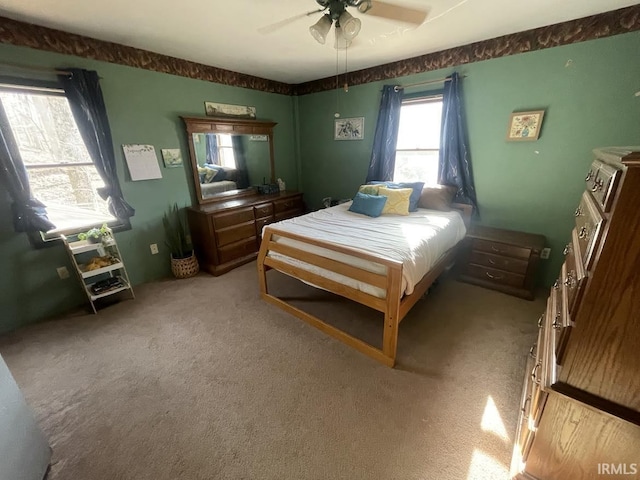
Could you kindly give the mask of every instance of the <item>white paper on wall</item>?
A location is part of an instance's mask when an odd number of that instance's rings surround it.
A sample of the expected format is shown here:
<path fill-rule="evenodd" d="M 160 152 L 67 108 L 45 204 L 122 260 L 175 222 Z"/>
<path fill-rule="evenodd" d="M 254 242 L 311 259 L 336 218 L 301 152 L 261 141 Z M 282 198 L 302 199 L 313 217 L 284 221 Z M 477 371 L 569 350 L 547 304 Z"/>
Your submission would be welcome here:
<path fill-rule="evenodd" d="M 154 179 L 158 179 L 162 178 L 162 174 L 159 165 L 154 146 L 152 145 L 145 145 L 132 144 L 128 145 L 123 145 L 123 150 L 132 181 Z"/>

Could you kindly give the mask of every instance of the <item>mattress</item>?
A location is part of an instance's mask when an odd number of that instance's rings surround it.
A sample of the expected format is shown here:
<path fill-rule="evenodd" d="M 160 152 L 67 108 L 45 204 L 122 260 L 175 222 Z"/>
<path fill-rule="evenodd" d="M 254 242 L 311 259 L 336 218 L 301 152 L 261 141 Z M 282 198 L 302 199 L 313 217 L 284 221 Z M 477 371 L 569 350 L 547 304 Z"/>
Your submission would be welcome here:
<path fill-rule="evenodd" d="M 415 286 L 443 255 L 465 237 L 466 229 L 462 217 L 458 211 L 445 212 L 421 209 L 406 216 L 386 215 L 374 218 L 348 211 L 351 202 L 271 224 L 273 229 L 291 233 L 363 251 L 381 258 L 397 260 L 403 263 L 402 293 L 408 295 L 412 293 Z M 386 274 L 386 269 L 384 265 L 277 235 L 277 231 L 272 238 L 273 241 L 345 263 L 373 273 Z M 383 289 L 275 252 L 268 252 L 270 257 L 317 274 L 379 298 L 385 298 L 387 292 Z"/>

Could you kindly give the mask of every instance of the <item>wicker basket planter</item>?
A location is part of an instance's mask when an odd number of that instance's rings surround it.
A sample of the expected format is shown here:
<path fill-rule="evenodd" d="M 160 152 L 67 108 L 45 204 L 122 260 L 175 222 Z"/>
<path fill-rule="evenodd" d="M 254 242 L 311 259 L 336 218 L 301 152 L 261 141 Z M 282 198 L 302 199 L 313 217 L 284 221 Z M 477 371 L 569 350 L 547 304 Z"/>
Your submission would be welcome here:
<path fill-rule="evenodd" d="M 192 253 L 190 257 L 182 258 L 175 258 L 171 255 L 171 269 L 174 276 L 179 279 L 188 278 L 196 275 L 199 271 L 199 265 L 196 256 Z"/>

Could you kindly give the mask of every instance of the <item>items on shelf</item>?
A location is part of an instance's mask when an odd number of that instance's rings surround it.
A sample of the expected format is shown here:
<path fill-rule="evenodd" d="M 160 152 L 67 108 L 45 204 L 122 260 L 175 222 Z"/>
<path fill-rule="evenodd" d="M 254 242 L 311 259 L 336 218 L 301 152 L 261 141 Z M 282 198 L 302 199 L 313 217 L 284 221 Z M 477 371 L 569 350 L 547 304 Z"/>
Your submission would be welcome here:
<path fill-rule="evenodd" d="M 111 230 L 105 224 L 99 230 L 99 234 L 92 242 L 92 236 L 88 234 L 98 229 L 93 229 L 82 235 L 83 239 L 76 241 L 69 241 L 66 237 L 62 237 L 71 261 L 75 269 L 94 314 L 97 313 L 95 301 L 110 295 L 123 291 L 128 290 L 132 298 L 135 298 L 120 251 Z"/>

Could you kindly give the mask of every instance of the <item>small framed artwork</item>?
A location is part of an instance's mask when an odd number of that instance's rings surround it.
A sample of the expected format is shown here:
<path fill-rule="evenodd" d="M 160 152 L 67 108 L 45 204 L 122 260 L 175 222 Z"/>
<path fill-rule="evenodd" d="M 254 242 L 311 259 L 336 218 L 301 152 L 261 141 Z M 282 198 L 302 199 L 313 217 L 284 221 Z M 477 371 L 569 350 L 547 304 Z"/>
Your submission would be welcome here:
<path fill-rule="evenodd" d="M 509 126 L 507 136 L 507 141 L 534 141 L 538 139 L 544 114 L 544 110 L 537 111 L 515 112 L 510 115 Z"/>
<path fill-rule="evenodd" d="M 180 149 L 161 149 L 163 159 L 165 168 L 174 168 L 182 166 L 183 162 Z"/>
<path fill-rule="evenodd" d="M 205 112 L 207 116 L 228 116 L 253 119 L 256 119 L 256 107 L 250 106 L 235 105 L 212 102 L 205 102 Z"/>
<path fill-rule="evenodd" d="M 346 118 L 342 119 L 340 118 L 335 120 L 334 131 L 334 140 L 363 140 L 364 136 L 364 117 L 356 117 L 352 118 Z"/>

